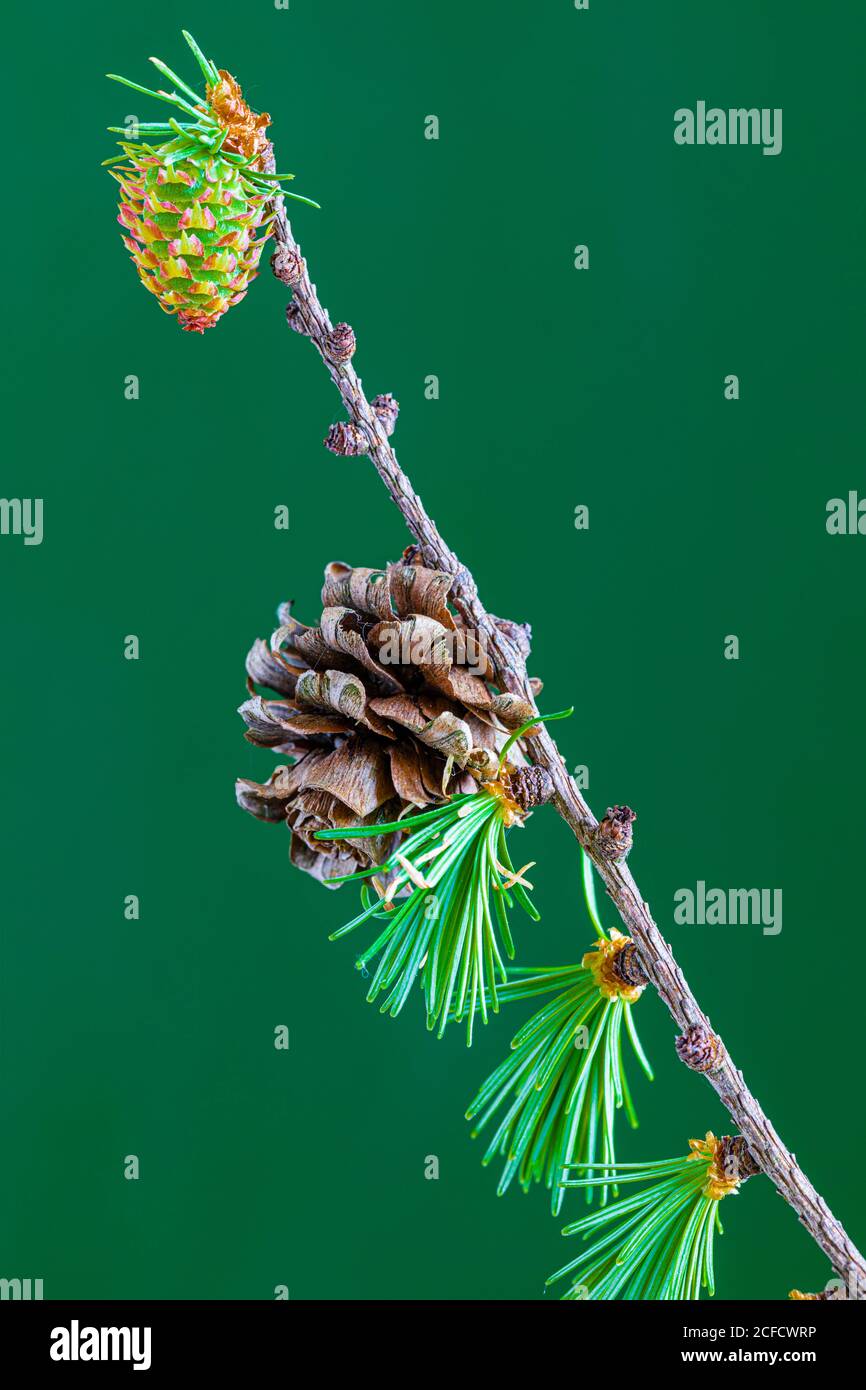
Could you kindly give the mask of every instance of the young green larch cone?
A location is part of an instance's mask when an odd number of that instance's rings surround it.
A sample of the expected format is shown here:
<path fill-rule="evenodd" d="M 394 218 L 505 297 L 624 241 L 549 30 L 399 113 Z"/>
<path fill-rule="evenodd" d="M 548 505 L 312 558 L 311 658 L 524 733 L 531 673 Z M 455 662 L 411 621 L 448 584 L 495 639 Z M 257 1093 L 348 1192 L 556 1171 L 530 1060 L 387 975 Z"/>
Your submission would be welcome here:
<path fill-rule="evenodd" d="M 490 688 L 487 661 L 474 635 L 466 631 L 448 603 L 451 577 L 423 566 L 413 546 L 398 563 L 377 571 L 335 563 L 326 566 L 320 625 L 308 628 L 293 618 L 288 603 L 279 608 L 280 625 L 269 641 L 257 640 L 246 658 L 249 697 L 240 708 L 250 742 L 293 758 L 293 766 L 279 766 L 265 784 L 239 778 L 236 788 L 239 805 L 259 819 L 289 824 L 292 863 L 327 883 L 358 870 L 380 865 L 397 842 L 394 834 L 376 827 L 477 789 L 481 778 L 496 769 L 499 752 L 512 731 L 534 715 L 527 702 Z M 342 829 L 369 825 L 370 834 L 333 841 L 316 838 L 316 831 Z M 524 761 L 515 747 L 509 757 L 516 766 Z"/>
<path fill-rule="evenodd" d="M 123 237 L 143 284 L 186 331 L 203 333 L 243 298 L 256 273 L 273 214 L 267 208 L 282 180 L 294 176 L 271 173 L 273 151 L 265 133 L 271 117 L 251 111 L 232 75 L 205 58 L 189 34 L 184 34 L 207 84 L 204 99 L 159 60 L 150 60 L 177 90 L 155 92 L 110 73 L 113 80 L 171 106 L 188 119 L 138 124 L 134 129 L 108 128 L 128 137 L 119 143 L 124 155 L 105 162 L 122 189 L 118 220 L 127 234 Z"/>

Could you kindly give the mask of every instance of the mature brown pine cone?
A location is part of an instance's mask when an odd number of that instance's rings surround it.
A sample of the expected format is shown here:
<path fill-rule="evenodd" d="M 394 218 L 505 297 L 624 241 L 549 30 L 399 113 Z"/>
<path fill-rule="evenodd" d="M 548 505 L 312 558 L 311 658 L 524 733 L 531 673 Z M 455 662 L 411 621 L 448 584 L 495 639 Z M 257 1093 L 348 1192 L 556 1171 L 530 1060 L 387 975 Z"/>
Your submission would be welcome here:
<path fill-rule="evenodd" d="M 532 707 L 513 695 L 494 693 L 488 683 L 492 673 L 481 646 L 449 606 L 450 575 L 423 567 L 413 546 L 399 562 L 379 571 L 333 563 L 326 566 L 320 625 L 308 628 L 292 617 L 289 603 L 279 607 L 280 625 L 268 643 L 258 638 L 246 658 L 249 697 L 240 708 L 249 742 L 293 758 L 293 765 L 279 765 L 265 785 L 239 778 L 235 790 L 240 806 L 263 821 L 285 821 L 291 830 L 291 862 L 324 882 L 383 861 L 393 846 L 393 835 L 376 835 L 376 826 L 396 819 L 409 809 L 439 803 L 457 792 L 473 790 L 496 774 L 497 754 L 509 732 L 532 717 Z M 316 830 L 369 823 L 370 838 L 325 842 L 313 839 Z M 515 746 L 508 755 L 515 766 L 524 762 Z"/>

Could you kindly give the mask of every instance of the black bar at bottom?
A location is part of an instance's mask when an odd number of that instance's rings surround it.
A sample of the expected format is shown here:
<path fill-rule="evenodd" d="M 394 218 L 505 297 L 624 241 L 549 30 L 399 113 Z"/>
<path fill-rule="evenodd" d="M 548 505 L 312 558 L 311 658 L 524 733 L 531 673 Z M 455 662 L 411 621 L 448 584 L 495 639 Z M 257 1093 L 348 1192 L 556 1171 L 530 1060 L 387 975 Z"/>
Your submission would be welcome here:
<path fill-rule="evenodd" d="M 381 1304 L 225 1301 L 145 1302 L 6 1302 L 0 1304 L 2 1365 L 59 1376 L 99 1376 L 100 1369 L 158 1379 L 163 1374 L 212 1372 L 222 1378 L 234 1371 L 296 1368 L 299 1349 L 322 1360 L 331 1376 L 342 1355 L 350 1366 L 365 1361 L 379 1338 L 382 1324 L 375 1311 Z M 561 1338 L 564 1324 L 580 1342 L 576 1365 L 594 1354 L 618 1367 L 651 1368 L 738 1366 L 785 1370 L 789 1365 L 809 1366 L 823 1377 L 855 1363 L 863 1335 L 863 1303 L 821 1302 L 697 1302 L 520 1304 L 524 1311 L 504 1336 L 499 1303 L 464 1303 L 474 1320 L 473 1335 L 483 1340 L 485 1376 L 499 1351 L 506 1368 L 534 1316 L 549 1323 L 551 1337 Z M 439 1303 L 403 1303 L 393 1325 L 411 1338 L 422 1332 L 426 1309 L 439 1309 Z M 453 1311 L 455 1329 L 454 1361 L 461 1362 L 458 1304 L 443 1300 Z M 387 1358 L 394 1349 L 388 1337 L 375 1354 Z M 489 1339 L 483 1325 L 491 1317 Z"/>

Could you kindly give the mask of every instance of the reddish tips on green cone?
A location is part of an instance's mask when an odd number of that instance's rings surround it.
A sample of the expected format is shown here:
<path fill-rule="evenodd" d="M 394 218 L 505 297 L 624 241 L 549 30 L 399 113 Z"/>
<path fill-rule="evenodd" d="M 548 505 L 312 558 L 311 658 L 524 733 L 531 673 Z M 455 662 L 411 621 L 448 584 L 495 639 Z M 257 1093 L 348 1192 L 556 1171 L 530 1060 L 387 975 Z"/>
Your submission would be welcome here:
<path fill-rule="evenodd" d="M 259 193 L 237 170 L 219 158 L 194 155 L 173 166 L 166 166 L 159 152 L 151 155 L 130 145 L 127 150 L 131 167 L 117 173 L 123 195 L 118 220 L 127 233 L 123 238 L 145 287 L 156 296 L 165 313 L 176 314 L 182 329 L 200 333 L 217 322 L 230 307 L 241 301 L 255 276 L 267 234 L 255 240 L 255 232 L 264 223 L 266 195 Z"/>
<path fill-rule="evenodd" d="M 201 98 L 158 59 L 150 60 L 182 92 L 151 91 L 110 73 L 113 80 L 174 106 L 191 119 L 143 125 L 133 130 L 110 128 L 128 137 L 119 143 L 124 154 L 106 162 L 121 188 L 118 220 L 126 233 L 123 237 L 144 286 L 154 294 L 165 312 L 176 315 L 183 330 L 203 333 L 243 298 L 256 273 L 275 213 L 272 202 L 282 180 L 293 177 L 267 172 L 273 162 L 272 147 L 265 134 L 270 116 L 251 112 L 235 79 L 205 58 L 189 35 L 185 35 L 206 80 L 206 98 Z M 150 144 L 136 138 L 146 131 L 148 138 L 167 137 L 162 143 Z"/>

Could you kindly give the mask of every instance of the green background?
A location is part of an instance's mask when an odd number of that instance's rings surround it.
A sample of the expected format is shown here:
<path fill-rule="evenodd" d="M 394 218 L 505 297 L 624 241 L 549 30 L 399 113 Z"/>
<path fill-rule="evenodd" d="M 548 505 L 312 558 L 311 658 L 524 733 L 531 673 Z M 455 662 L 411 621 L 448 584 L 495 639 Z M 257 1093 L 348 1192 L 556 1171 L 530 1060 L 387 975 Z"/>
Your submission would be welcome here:
<path fill-rule="evenodd" d="M 826 535 L 825 502 L 864 483 L 862 69 L 866 16 L 857 4 L 681 3 L 457 0 L 292 0 L 291 6 L 153 3 L 56 8 L 7 16 L 6 314 L 4 495 L 44 497 L 45 543 L 1 536 L 3 700 L 2 1277 L 43 1277 L 46 1297 L 267 1299 L 284 1283 L 294 1299 L 535 1299 L 569 1250 L 539 1191 L 499 1198 L 461 1114 L 531 1005 L 495 1020 L 467 1054 L 459 1030 L 437 1045 L 411 1007 L 395 1023 L 364 1003 L 353 942 L 327 943 L 352 904 L 289 868 L 287 835 L 235 809 L 234 776 L 266 777 L 274 760 L 242 740 L 243 655 L 285 597 L 315 623 L 322 567 L 333 558 L 374 567 L 397 557 L 408 538 L 367 460 L 335 460 L 320 444 L 340 405 L 315 351 L 283 324 L 284 289 L 264 273 L 243 303 L 204 337 L 182 334 L 141 289 L 118 236 L 105 126 L 158 111 L 102 77 L 109 69 L 148 83 L 150 52 L 191 77 L 183 25 L 272 117 L 279 165 L 324 206 L 292 217 L 325 305 L 356 328 L 365 387 L 399 397 L 398 455 L 494 612 L 531 622 L 545 708 L 577 707 L 557 733 L 570 766 L 588 764 L 593 808 L 625 800 L 639 812 L 632 868 L 689 980 L 777 1127 L 855 1240 L 863 1241 L 862 910 L 855 895 L 863 860 L 864 538 Z M 768 1182 L 756 1178 L 730 1207 L 717 1256 L 720 1296 L 766 1300 L 823 1284 L 830 1267 Z M 667 1156 L 727 1118 L 708 1085 L 676 1063 L 670 1018 L 649 992 L 636 1016 L 658 1080 L 631 1072 L 642 1128 L 619 1142 L 624 1159 Z M 520 927 L 522 963 L 572 959 L 590 944 L 572 839 L 550 810 L 522 831 L 521 860 L 533 858 L 542 923 Z M 697 102 L 784 108 L 784 149 L 675 147 L 672 112 Z M 701 879 L 711 886 L 783 888 L 785 928 L 674 926 L 673 893 Z M 141 921 L 123 920 L 127 893 L 141 895 Z M 590 245 L 590 271 L 573 269 L 575 244 Z M 740 661 L 722 659 L 727 633 L 740 636 Z M 140 636 L 141 660 L 123 660 L 127 633 Z M 290 531 L 274 530 L 273 507 L 290 506 Z M 740 375 L 740 401 L 722 398 L 729 372 Z M 123 1179 L 123 1157 L 139 1156 L 140 1181 Z M 277 1024 L 290 1027 L 290 1051 L 272 1047 Z M 441 119 L 439 142 L 423 139 L 427 114 Z M 140 400 L 123 399 L 128 373 L 140 376 Z M 573 528 L 578 503 L 590 505 L 590 530 Z M 440 400 L 423 397 L 429 373 L 440 376 Z M 424 1180 L 429 1154 L 440 1158 L 440 1180 Z"/>

